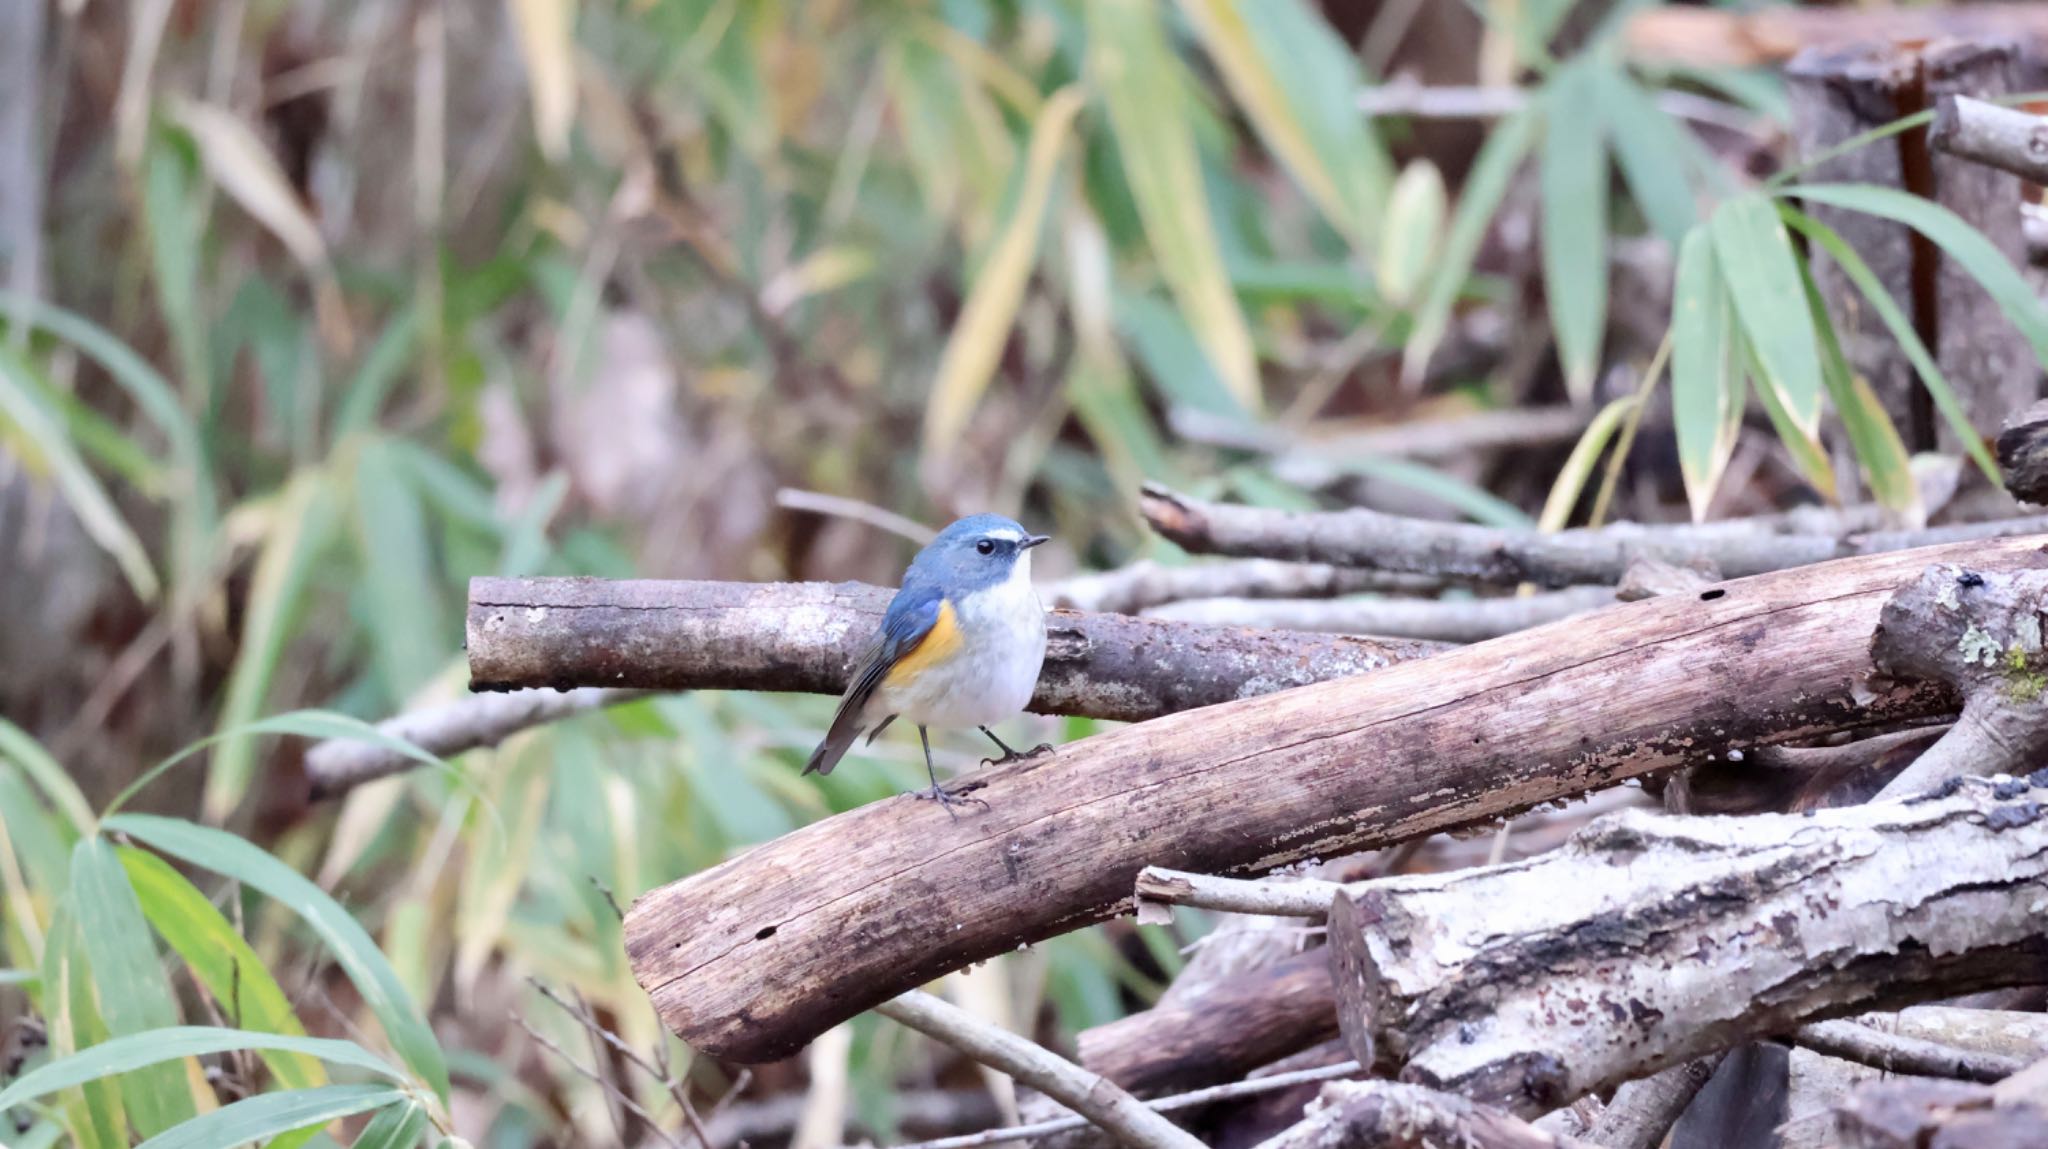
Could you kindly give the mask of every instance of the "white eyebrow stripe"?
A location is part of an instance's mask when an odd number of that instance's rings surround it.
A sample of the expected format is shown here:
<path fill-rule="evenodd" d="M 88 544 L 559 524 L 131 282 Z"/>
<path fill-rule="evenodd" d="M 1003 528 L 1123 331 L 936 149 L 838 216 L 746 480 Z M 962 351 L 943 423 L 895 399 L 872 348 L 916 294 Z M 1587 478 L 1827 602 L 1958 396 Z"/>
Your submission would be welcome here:
<path fill-rule="evenodd" d="M 1024 537 L 1021 533 L 1005 528 L 989 531 L 989 537 L 1015 542 L 1021 542 Z"/>

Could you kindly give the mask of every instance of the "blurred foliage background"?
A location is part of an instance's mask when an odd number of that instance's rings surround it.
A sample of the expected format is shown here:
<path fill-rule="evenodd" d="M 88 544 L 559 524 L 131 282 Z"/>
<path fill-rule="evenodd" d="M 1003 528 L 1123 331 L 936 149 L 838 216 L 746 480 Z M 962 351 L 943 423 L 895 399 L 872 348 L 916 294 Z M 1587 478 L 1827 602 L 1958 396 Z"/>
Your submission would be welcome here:
<path fill-rule="evenodd" d="M 784 488 L 846 495 L 930 523 L 996 509 L 1055 535 L 1041 576 L 1178 554 L 1143 532 L 1131 496 L 1142 479 L 1279 507 L 1350 503 L 1507 525 L 1750 512 L 1870 489 L 1906 512 L 1905 453 L 1805 329 L 1743 314 L 1666 343 L 1678 251 L 1709 243 L 1722 260 L 1677 282 L 1728 311 L 1722 285 L 1800 292 L 1776 210 L 1755 183 L 1779 164 L 1785 101 L 1771 72 L 1640 65 L 1618 47 L 1634 3 L 1243 0 L 502 0 L 64 0 L 14 5 L 0 50 L 11 131 L 0 131 L 0 257 L 11 274 L 0 323 L 0 1013 L 11 1073 L 108 1047 L 94 1074 L 13 1109 L 0 1141 L 118 1147 L 199 1116 L 213 1140 L 410 1145 L 425 1135 L 509 1147 L 649 1141 L 649 1127 L 570 1063 L 603 1065 L 671 1133 L 683 1098 L 761 1107 L 838 1073 L 855 1131 L 895 1137 L 912 1092 L 980 1085 L 899 1031 L 865 1018 L 808 1059 L 741 1075 L 671 1047 L 625 967 L 614 903 L 822 816 L 917 785 L 914 744 L 887 738 L 829 779 L 797 777 L 832 700 L 703 694 L 655 699 L 565 723 L 314 806 L 298 771 L 306 741 L 461 692 L 464 581 L 478 573 L 893 581 L 914 544 L 861 523 L 779 507 Z M 949 988 L 984 1014 L 1055 1043 L 1152 1000 L 1196 934 L 1105 926 L 993 963 Z M 1493 120 L 1366 112 L 1362 93 L 1470 85 L 1516 96 Z M 1403 427 L 1523 411 L 1527 432 L 1483 452 L 1403 444 Z M 283 1035 L 255 1056 L 225 1037 L 125 1054 L 118 1038 L 177 1023 Z M 668 1083 L 591 1044 L 577 1008 L 667 1068 Z M 1093 724 L 1025 718 L 1025 742 L 1086 736 Z M 1655 385 L 1667 359 L 1680 415 Z"/>

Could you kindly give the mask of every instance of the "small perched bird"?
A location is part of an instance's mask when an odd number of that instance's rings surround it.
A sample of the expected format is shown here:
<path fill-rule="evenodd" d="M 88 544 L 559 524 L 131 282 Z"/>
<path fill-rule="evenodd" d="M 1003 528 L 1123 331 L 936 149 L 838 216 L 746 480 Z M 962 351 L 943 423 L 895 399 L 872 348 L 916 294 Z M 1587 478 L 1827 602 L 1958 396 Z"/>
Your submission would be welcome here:
<path fill-rule="evenodd" d="M 1052 749 L 1047 744 L 1021 755 L 995 735 L 988 727 L 1021 711 L 1032 697 L 1047 646 L 1044 612 L 1031 581 L 1029 551 L 1047 541 L 1005 517 L 984 513 L 953 522 L 914 558 L 871 646 L 859 664 L 825 738 L 812 755 L 803 773 L 829 774 L 856 738 L 866 731 L 869 743 L 899 715 L 917 726 L 932 783 L 929 795 L 952 811 L 932 763 L 927 727 L 977 727 L 1003 752 L 998 764 Z"/>

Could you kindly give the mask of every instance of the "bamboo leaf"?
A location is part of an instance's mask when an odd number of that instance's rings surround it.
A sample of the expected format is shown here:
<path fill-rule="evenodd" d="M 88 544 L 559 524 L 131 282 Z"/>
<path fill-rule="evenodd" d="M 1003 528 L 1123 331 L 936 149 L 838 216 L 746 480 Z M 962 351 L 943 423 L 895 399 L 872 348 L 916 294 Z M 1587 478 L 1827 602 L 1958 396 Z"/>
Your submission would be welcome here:
<path fill-rule="evenodd" d="M 323 940 L 385 1030 L 386 1037 L 408 1066 L 445 1100 L 449 1086 L 445 1061 L 432 1032 L 388 962 L 363 927 L 326 893 L 277 858 L 232 834 L 180 820 L 137 814 L 121 814 L 105 820 L 106 830 L 127 834 L 162 852 L 244 882 L 291 909 Z"/>
<path fill-rule="evenodd" d="M 2048 366 L 2048 311 L 2023 276 L 1987 238 L 1947 207 L 1901 190 L 1867 185 L 1805 185 L 1786 190 L 1783 194 L 1887 218 L 1919 231 L 1957 262 L 1993 298 L 2011 323 L 2022 332 L 2044 366 Z"/>
<path fill-rule="evenodd" d="M 1693 519 L 1702 521 L 1734 448 L 1744 392 L 1732 305 L 1719 271 L 1713 243 L 1705 228 L 1694 228 L 1680 246 L 1674 293 L 1672 369 L 1672 409 L 1682 474 Z"/>
<path fill-rule="evenodd" d="M 221 709 L 220 728 L 225 736 L 213 758 L 205 789 L 203 808 L 209 820 L 219 821 L 242 800 L 256 762 L 254 736 L 246 732 L 263 708 L 268 691 L 319 558 L 338 533 L 338 510 L 329 477 L 321 470 L 304 470 L 292 477 L 271 508 L 269 534 L 257 559 L 246 606 L 240 645 Z"/>
<path fill-rule="evenodd" d="M 558 163 L 567 157 L 569 134 L 575 118 L 576 89 L 574 23 L 574 0 L 510 0 L 519 47 L 526 69 L 535 135 L 544 157 Z"/>
<path fill-rule="evenodd" d="M 145 549 L 98 480 L 82 460 L 46 398 L 47 391 L 30 365 L 10 348 L 0 347 L 0 425 L 11 422 L 49 473 L 88 536 L 113 557 L 137 596 L 147 601 L 155 598 L 161 586 Z"/>
<path fill-rule="evenodd" d="M 1676 247 L 1696 223 L 1698 215 L 1694 191 L 1686 178 L 1688 151 L 1686 129 L 1658 106 L 1655 94 L 1632 79 L 1621 68 L 1600 69 L 1601 100 L 1616 159 L 1633 199 L 1655 230 Z"/>
<path fill-rule="evenodd" d="M 1568 390 L 1576 403 L 1590 401 L 1599 364 L 1607 307 L 1607 207 L 1608 167 L 1604 143 L 1603 91 L 1594 60 L 1586 59 L 1563 68 L 1550 83 L 1544 99 L 1545 143 L 1540 172 L 1542 249 L 1545 292 Z"/>
<path fill-rule="evenodd" d="M 1943 414 L 1981 470 L 1994 484 L 2000 481 L 1996 463 L 1973 426 L 1962 404 L 1912 324 L 1862 258 L 1833 229 L 1803 213 L 1786 210 L 1785 221 L 1810 239 L 1833 259 L 1883 321 L 1919 375 L 1939 411 Z"/>
<path fill-rule="evenodd" d="M 973 409 L 984 392 L 1005 347 L 1037 255 L 1044 216 L 1063 147 L 1085 99 L 1079 86 L 1068 86 L 1048 100 L 1033 128 L 1023 174 L 1023 185 L 1011 215 L 976 280 L 947 343 L 935 379 L 925 425 L 925 452 L 935 455 L 949 454 L 958 444 Z"/>
<path fill-rule="evenodd" d="M 361 554 L 370 558 L 362 567 L 370 614 L 369 634 L 388 698 L 399 705 L 441 668 L 454 644 L 438 593 L 441 582 L 434 566 L 431 541 L 418 494 L 407 478 L 410 473 L 386 439 L 372 438 L 363 442 L 356 456 L 352 482 L 354 530 Z"/>
<path fill-rule="evenodd" d="M 1181 6 L 1234 97 L 1264 141 L 1335 229 L 1361 253 L 1370 253 L 1377 238 L 1392 165 L 1377 139 L 1351 105 L 1363 82 L 1355 60 L 1320 13 L 1298 0 L 1181 0 Z"/>
<path fill-rule="evenodd" d="M 230 1104 L 143 1142 L 139 1149 L 218 1149 L 260 1140 L 367 1111 L 410 1102 L 409 1094 L 388 1085 L 368 1084 L 330 1085 L 315 1089 L 265 1093 Z"/>
<path fill-rule="evenodd" d="M 1753 349 L 1745 344 L 1743 349 L 1755 391 L 1782 443 L 1786 447 L 1794 465 L 1804 479 L 1827 501 L 1835 502 L 1838 498 L 1834 474 L 1830 461 L 1816 433 L 1803 427 L 1784 406 L 1778 391 L 1765 382 L 1762 366 Z"/>
<path fill-rule="evenodd" d="M 1537 529 L 1544 532 L 1555 532 L 1565 527 L 1602 455 L 1626 416 L 1641 401 L 1637 395 L 1628 395 L 1610 401 L 1601 408 L 1582 433 L 1552 486 L 1538 519 Z"/>
<path fill-rule="evenodd" d="M 1810 273 L 1803 275 L 1810 311 L 1820 334 L 1824 381 L 1850 441 L 1863 476 L 1879 504 L 1904 515 L 1914 522 L 1924 521 L 1919 488 L 1913 477 L 1910 454 L 1868 382 L 1852 371 L 1835 332 L 1818 287 Z"/>
<path fill-rule="evenodd" d="M 15 763 L 35 782 L 56 809 L 64 815 L 80 837 L 92 835 L 97 820 L 76 783 L 69 774 L 34 738 L 5 718 L 0 718 L 0 758 Z"/>
<path fill-rule="evenodd" d="M 352 1149 L 413 1149 L 426 1129 L 428 1118 L 427 1110 L 417 1105 L 394 1105 L 381 1110 L 365 1127 L 353 1144 Z"/>
<path fill-rule="evenodd" d="M 1133 199 L 1162 275 L 1219 376 L 1245 411 L 1257 414 L 1261 406 L 1258 370 L 1250 333 L 1224 269 L 1189 117 L 1190 90 L 1155 8 L 1145 0 L 1104 0 L 1087 5 L 1091 70 L 1102 91 Z"/>
<path fill-rule="evenodd" d="M 1452 308 L 1471 271 L 1478 250 L 1492 218 L 1504 198 L 1514 174 L 1533 145 L 1538 121 L 1533 110 L 1525 108 L 1498 122 L 1475 158 L 1457 203 L 1433 279 L 1415 315 L 1414 327 L 1404 349 L 1403 380 L 1410 388 L 1420 383 L 1429 360 L 1447 331 Z"/>
<path fill-rule="evenodd" d="M 252 217 L 262 224 L 308 270 L 325 267 L 329 256 L 318 226 L 262 140 L 244 121 L 225 109 L 187 100 L 175 100 L 171 107 L 173 119 L 192 136 L 208 174 Z"/>
<path fill-rule="evenodd" d="M 149 923 L 219 1003 L 220 1010 L 239 1030 L 302 1037 L 305 1032 L 280 986 L 257 955 L 215 906 L 193 885 L 158 856 L 130 847 L 121 847 L 117 853 Z M 311 1088 L 328 1083 L 316 1059 L 318 1051 L 293 1052 L 287 1047 L 263 1046 L 264 1060 L 280 1083 L 289 1088 Z"/>
<path fill-rule="evenodd" d="M 1807 442 L 1817 434 L 1823 383 L 1814 327 L 1805 304 L 1799 262 L 1783 224 L 1767 196 L 1752 193 L 1729 200 L 1718 209 L 1709 224 L 1721 277 L 1731 296 L 1737 321 L 1758 363 L 1758 389 L 1773 391 L 1773 402 Z"/>
<path fill-rule="evenodd" d="M 335 1064 L 367 1070 L 395 1081 L 404 1081 L 403 1073 L 378 1056 L 350 1041 L 205 1026 L 175 1026 L 118 1036 L 48 1063 L 21 1076 L 0 1093 L 0 1111 L 100 1078 L 129 1073 L 175 1060 L 241 1050 L 286 1052 Z"/>
<path fill-rule="evenodd" d="M 107 840 L 96 835 L 81 839 L 74 848 L 71 869 L 71 902 L 78 919 L 103 1019 L 114 1038 L 176 1027 L 178 1021 L 176 1004 L 158 961 L 157 952 L 136 895 Z M 137 1132 L 151 1137 L 191 1118 L 196 1112 L 182 1066 L 158 1063 L 154 1061 L 133 1069 L 123 1077 L 123 1098 Z"/>
<path fill-rule="evenodd" d="M 1448 205 L 1446 188 L 1439 170 L 1427 158 L 1419 158 L 1405 168 L 1394 186 L 1387 211 L 1388 225 L 1380 246 L 1377 267 L 1377 283 L 1380 293 L 1394 306 L 1408 306 L 1424 286 L 1428 271 L 1438 252 Z"/>

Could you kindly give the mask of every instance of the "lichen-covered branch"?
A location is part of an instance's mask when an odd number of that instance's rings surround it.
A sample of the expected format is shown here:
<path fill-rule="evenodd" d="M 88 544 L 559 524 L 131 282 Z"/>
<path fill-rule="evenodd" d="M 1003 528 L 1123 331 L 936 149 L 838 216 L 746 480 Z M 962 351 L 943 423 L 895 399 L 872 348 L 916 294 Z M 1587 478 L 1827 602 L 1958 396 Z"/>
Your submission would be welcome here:
<path fill-rule="evenodd" d="M 2048 773 L 2030 781 L 1966 781 L 1944 796 L 1795 815 L 1726 819 L 1624 813 L 1603 818 L 1560 850 L 1530 861 L 1459 874 L 1381 880 L 1333 905 L 1328 935 L 1343 1034 L 1361 1063 L 1376 1052 L 1401 1065 L 1401 1077 L 1534 1116 L 1629 1078 L 1752 1039 L 1787 1032 L 1804 1021 L 2048 978 L 2048 939 L 2039 930 L 2039 910 L 2048 893 Z"/>
<path fill-rule="evenodd" d="M 1385 1081 L 1339 1082 L 1326 1086 L 1317 1100 L 1311 1104 L 1302 1121 L 1265 1142 L 1258 1149 L 1414 1149 L 1425 1146 L 1455 1146 L 1464 1149 L 1595 1149 L 1593 1143 L 1540 1130 L 1513 1115 L 1467 1098 L 1414 1085 Z"/>

